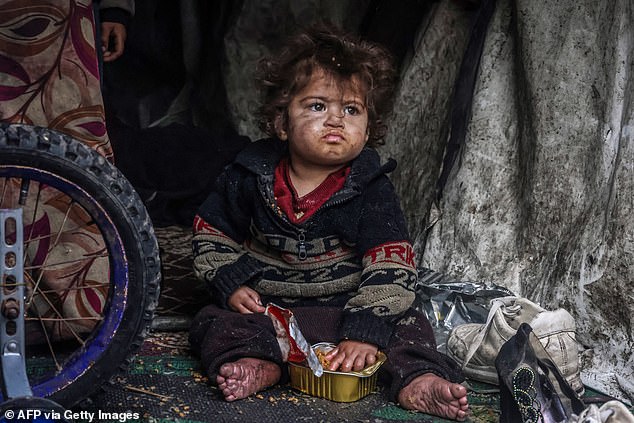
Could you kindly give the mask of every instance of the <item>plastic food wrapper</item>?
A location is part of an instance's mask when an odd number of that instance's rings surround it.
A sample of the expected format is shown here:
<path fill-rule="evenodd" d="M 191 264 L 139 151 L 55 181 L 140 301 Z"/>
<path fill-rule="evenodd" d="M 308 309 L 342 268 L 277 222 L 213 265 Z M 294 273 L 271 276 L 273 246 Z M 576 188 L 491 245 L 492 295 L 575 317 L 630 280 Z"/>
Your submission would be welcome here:
<path fill-rule="evenodd" d="M 467 323 L 485 323 L 488 315 L 491 300 L 495 298 L 514 295 L 510 290 L 492 283 L 479 283 L 467 281 L 458 281 L 444 274 L 435 272 L 428 269 L 421 269 L 419 273 L 419 283 L 417 287 L 417 295 L 421 301 L 419 309 L 425 313 L 434 330 L 439 349 L 445 343 L 451 329 L 459 325 Z"/>
<path fill-rule="evenodd" d="M 280 307 L 272 303 L 268 303 L 266 307 L 265 314 L 269 316 L 273 323 L 284 360 L 289 362 L 298 363 L 306 362 L 315 376 L 320 377 L 324 370 L 317 356 L 302 334 L 296 319 L 290 310 Z"/>

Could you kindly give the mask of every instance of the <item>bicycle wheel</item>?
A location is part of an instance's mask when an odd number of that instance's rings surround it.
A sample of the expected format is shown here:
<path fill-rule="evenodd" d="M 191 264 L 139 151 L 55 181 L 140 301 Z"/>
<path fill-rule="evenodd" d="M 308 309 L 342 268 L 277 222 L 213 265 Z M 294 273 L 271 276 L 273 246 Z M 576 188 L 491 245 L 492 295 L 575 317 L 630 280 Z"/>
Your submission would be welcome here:
<path fill-rule="evenodd" d="M 24 278 L 26 289 L 25 309 L 27 372 L 34 396 L 50 398 L 68 408 L 95 392 L 128 364 L 131 357 L 139 348 L 148 330 L 158 301 L 160 278 L 159 250 L 150 219 L 140 198 L 119 170 L 96 152 L 70 137 L 45 128 L 23 125 L 0 124 L 0 208 L 23 208 Z"/>

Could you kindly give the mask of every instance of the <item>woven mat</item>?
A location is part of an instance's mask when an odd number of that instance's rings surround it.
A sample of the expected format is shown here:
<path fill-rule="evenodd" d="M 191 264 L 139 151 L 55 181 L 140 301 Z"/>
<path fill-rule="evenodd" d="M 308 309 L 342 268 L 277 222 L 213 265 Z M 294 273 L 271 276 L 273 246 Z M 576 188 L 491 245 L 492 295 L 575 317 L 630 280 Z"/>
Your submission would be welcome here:
<path fill-rule="evenodd" d="M 154 228 L 159 245 L 163 279 L 161 285 L 161 293 L 156 315 L 166 317 L 187 316 L 191 317 L 203 306 L 209 303 L 209 296 L 203 284 L 195 276 L 192 269 L 192 252 L 191 248 L 192 229 L 188 227 L 174 226 L 159 228 Z"/>
<path fill-rule="evenodd" d="M 381 384 L 373 393 L 358 401 L 351 403 L 339 403 L 309 396 L 293 389 L 287 385 L 272 388 L 245 399 L 233 402 L 226 402 L 216 387 L 210 384 L 197 358 L 191 355 L 186 332 L 155 332 L 145 342 L 129 368 L 111 384 L 103 387 L 103 391 L 74 410 L 95 413 L 110 413 L 116 416 L 132 416 L 136 413 L 138 418 L 127 418 L 124 422 L 179 422 L 183 423 L 262 422 L 272 423 L 303 422 L 351 422 L 386 423 L 405 422 L 445 423 L 450 421 L 420 413 L 407 411 L 389 401 Z M 491 391 L 492 386 L 470 381 L 469 399 L 471 414 L 467 422 L 480 423 L 499 422 L 499 395 Z M 95 421 L 107 423 L 122 422 L 116 417 L 111 419 L 103 418 Z M 587 388 L 585 398 L 589 399 L 599 394 Z"/>
<path fill-rule="evenodd" d="M 137 413 L 138 418 L 125 421 L 154 422 L 231 422 L 235 421 L 250 422 L 371 422 L 375 423 L 390 422 L 448 422 L 422 413 L 409 412 L 388 401 L 382 387 L 359 401 L 351 403 L 338 403 L 309 396 L 294 390 L 288 385 L 273 388 L 243 400 L 226 403 L 217 389 L 209 383 L 197 359 L 190 354 L 186 332 L 158 332 L 149 337 L 127 372 L 116 379 L 115 383 L 104 387 L 103 393 L 94 396 L 91 401 L 75 411 L 114 413 L 119 416 L 127 413 L 130 417 Z M 498 421 L 497 398 L 495 394 L 472 394 L 469 398 L 473 414 L 471 422 L 485 423 Z M 98 420 L 102 422 L 117 422 L 117 418 Z"/>

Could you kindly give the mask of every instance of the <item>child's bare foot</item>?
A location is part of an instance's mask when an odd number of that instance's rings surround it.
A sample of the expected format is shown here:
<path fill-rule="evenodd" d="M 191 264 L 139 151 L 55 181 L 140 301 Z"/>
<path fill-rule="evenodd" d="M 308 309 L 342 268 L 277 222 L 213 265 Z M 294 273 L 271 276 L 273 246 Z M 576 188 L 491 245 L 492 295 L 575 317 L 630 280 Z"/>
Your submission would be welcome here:
<path fill-rule="evenodd" d="M 272 362 L 260 359 L 246 357 L 230 363 L 226 363 L 221 366 L 216 381 L 227 402 L 245 398 L 278 382 L 281 375 L 281 371 L 278 365 Z"/>
<path fill-rule="evenodd" d="M 432 373 L 426 373 L 414 379 L 398 393 L 398 402 L 404 409 L 415 410 L 445 418 L 453 419 L 461 421 L 465 420 L 468 411 L 467 392 L 466 388 L 460 384 L 452 383 Z"/>

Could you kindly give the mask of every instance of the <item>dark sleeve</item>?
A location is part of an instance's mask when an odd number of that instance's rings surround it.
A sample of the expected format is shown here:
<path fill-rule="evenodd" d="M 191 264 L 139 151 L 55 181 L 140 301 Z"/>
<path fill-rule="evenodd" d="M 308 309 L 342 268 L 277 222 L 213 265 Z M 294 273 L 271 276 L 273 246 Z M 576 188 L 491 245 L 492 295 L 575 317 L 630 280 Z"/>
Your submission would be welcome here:
<path fill-rule="evenodd" d="M 358 252 L 362 257 L 362 270 L 360 286 L 355 295 L 346 304 L 341 334 L 343 338 L 358 340 L 375 344 L 382 348 L 387 345 L 392 334 L 395 322 L 413 305 L 415 297 L 415 285 L 417 277 L 413 248 L 410 242 L 405 220 L 400 206 L 400 202 L 389 179 L 384 176 L 372 183 L 366 192 L 361 213 L 357 246 Z"/>
<path fill-rule="evenodd" d="M 261 275 L 261 265 L 243 249 L 242 242 L 247 238 L 250 222 L 251 198 L 243 193 L 245 181 L 243 175 L 230 165 L 219 177 L 214 191 L 210 195 L 200 208 L 194 222 L 193 248 L 194 270 L 198 278 L 205 281 L 215 302 L 222 307 L 226 307 L 226 303 L 231 294 L 240 286 L 253 282 Z"/>
<path fill-rule="evenodd" d="M 99 13 L 101 22 L 115 22 L 123 24 L 127 27 L 131 18 L 134 16 L 135 8 L 135 4 L 134 0 L 101 0 L 99 3 Z"/>

